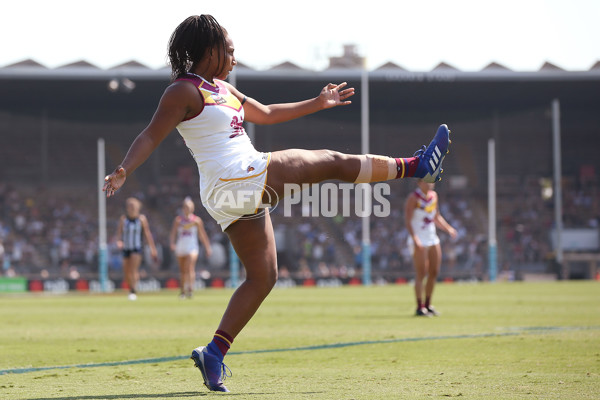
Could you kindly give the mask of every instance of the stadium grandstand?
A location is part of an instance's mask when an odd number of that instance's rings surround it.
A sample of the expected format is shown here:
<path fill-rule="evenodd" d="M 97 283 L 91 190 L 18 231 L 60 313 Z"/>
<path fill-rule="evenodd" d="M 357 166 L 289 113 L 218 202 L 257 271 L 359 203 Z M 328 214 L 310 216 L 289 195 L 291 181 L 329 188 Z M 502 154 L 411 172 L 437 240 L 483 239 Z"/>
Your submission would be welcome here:
<path fill-rule="evenodd" d="M 458 239 L 442 238 L 444 258 L 441 279 L 486 280 L 488 268 L 487 247 L 488 223 L 488 139 L 496 140 L 498 257 L 500 279 L 558 278 L 595 279 L 595 260 L 599 251 L 600 189 L 600 62 L 585 71 L 567 71 L 546 62 L 538 71 L 512 71 L 494 62 L 480 71 L 462 71 L 442 62 L 431 71 L 409 71 L 391 62 L 368 72 L 370 153 L 407 156 L 427 142 L 440 123 L 447 123 L 452 130 L 453 146 L 444 163 L 444 180 L 435 187 L 441 197 L 442 214 L 459 230 Z M 52 69 L 28 60 L 0 68 L 0 234 L 2 274 L 30 279 L 96 279 L 98 266 L 97 139 L 105 139 L 107 169 L 120 163 L 134 137 L 147 125 L 170 78 L 170 68 L 152 69 L 133 61 L 104 70 L 83 61 Z M 361 83 L 363 59 L 348 45 L 343 56 L 330 59 L 330 67 L 320 71 L 306 70 L 287 62 L 267 70 L 255 70 L 239 62 L 233 79 L 240 90 L 266 104 L 315 97 L 326 83 L 345 81 L 359 92 L 349 107 L 341 107 L 275 126 L 246 126 L 259 151 L 274 151 L 285 148 L 327 148 L 348 153 L 361 153 Z M 142 278 L 165 282 L 178 276 L 177 267 L 168 247 L 168 231 L 184 196 L 192 195 L 216 251 L 211 260 L 200 259 L 198 269 L 205 280 L 228 280 L 228 240 L 199 204 L 196 166 L 179 134 L 173 131 L 144 165 L 130 177 L 124 191 L 108 201 L 109 276 L 117 282 L 121 279 L 121 262 L 113 244 L 117 221 L 123 211 L 125 198 L 132 195 L 141 199 L 160 251 L 160 263 L 144 262 Z M 361 222 L 358 217 L 303 218 L 299 209 L 289 218 L 278 207 L 273 210 L 282 280 L 338 279 L 345 282 L 361 276 Z M 372 276 L 374 282 L 408 281 L 413 277 L 411 258 L 407 252 L 403 213 L 404 199 L 416 185 L 406 182 L 391 182 L 391 217 L 371 218 Z M 571 263 L 567 276 L 561 274 L 557 265 L 552 232 L 554 224 L 552 119 L 551 104 L 556 98 L 560 104 L 564 228 L 574 239 L 563 244 L 565 251 L 587 256 Z"/>

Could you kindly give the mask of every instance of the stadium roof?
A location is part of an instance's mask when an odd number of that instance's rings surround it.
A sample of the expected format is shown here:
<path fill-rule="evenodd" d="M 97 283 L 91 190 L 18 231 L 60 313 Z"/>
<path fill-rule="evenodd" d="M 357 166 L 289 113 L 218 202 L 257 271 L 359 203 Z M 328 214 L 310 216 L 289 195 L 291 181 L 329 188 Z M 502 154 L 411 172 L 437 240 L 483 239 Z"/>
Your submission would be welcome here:
<path fill-rule="evenodd" d="M 549 62 L 545 62 L 538 71 L 514 71 L 494 61 L 479 71 L 462 71 L 442 61 L 430 71 L 410 71 L 392 62 L 388 62 L 377 68 L 368 72 L 370 78 L 393 81 L 461 81 L 484 80 L 488 81 L 501 80 L 559 80 L 600 79 L 600 60 L 588 70 L 571 71 L 565 70 Z M 157 80 L 168 80 L 171 72 L 167 65 L 156 70 L 134 60 L 106 69 L 100 68 L 84 60 L 71 63 L 51 69 L 31 59 L 0 67 L 0 79 L 35 79 L 50 80 L 57 79 L 98 80 L 111 79 L 117 77 L 127 77 L 132 79 Z M 237 76 L 247 78 L 258 77 L 262 78 L 295 77 L 322 79 L 329 76 L 354 78 L 359 77 L 365 72 L 359 68 L 346 68 L 337 66 L 318 71 L 305 69 L 290 62 L 284 62 L 266 70 L 257 70 L 239 62 L 235 70 Z"/>

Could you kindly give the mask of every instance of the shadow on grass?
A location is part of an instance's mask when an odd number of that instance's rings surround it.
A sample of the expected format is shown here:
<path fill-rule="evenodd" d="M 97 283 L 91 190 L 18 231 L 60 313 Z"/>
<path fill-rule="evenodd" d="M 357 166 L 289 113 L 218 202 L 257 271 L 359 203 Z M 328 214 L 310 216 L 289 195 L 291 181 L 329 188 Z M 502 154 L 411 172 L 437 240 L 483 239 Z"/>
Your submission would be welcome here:
<path fill-rule="evenodd" d="M 125 394 L 103 395 L 83 395 L 79 396 L 57 397 L 31 398 L 26 400 L 106 400 L 129 399 L 156 399 L 183 398 L 209 395 L 209 393 L 191 392 L 176 392 L 172 393 L 139 394 Z"/>
<path fill-rule="evenodd" d="M 91 395 L 87 395 L 63 397 L 54 397 L 32 398 L 26 400 L 107 400 L 130 399 L 159 399 L 182 398 L 205 396 L 213 394 L 215 392 L 176 392 L 172 393 L 140 394 Z M 252 392 L 238 393 L 234 393 L 228 392 L 227 396 L 252 395 L 276 395 L 279 393 L 256 393 Z M 325 392 L 303 392 L 299 394 L 307 395 L 312 394 L 321 394 Z"/>

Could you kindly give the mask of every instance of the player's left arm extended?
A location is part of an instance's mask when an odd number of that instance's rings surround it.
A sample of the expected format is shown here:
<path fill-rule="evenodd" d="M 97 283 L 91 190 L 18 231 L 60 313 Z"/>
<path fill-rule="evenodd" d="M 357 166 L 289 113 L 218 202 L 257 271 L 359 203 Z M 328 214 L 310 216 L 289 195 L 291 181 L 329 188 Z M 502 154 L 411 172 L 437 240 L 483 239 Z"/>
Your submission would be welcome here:
<path fill-rule="evenodd" d="M 355 94 L 354 88 L 344 88 L 348 84 L 344 82 L 339 84 L 329 84 L 323 88 L 317 97 L 297 102 L 284 103 L 265 105 L 255 99 L 245 96 L 231 85 L 227 84 L 228 89 L 241 101 L 245 98 L 244 106 L 245 118 L 246 121 L 262 125 L 274 124 L 288 121 L 317 112 L 321 110 L 338 106 L 351 104 L 351 100 L 346 100 Z"/>

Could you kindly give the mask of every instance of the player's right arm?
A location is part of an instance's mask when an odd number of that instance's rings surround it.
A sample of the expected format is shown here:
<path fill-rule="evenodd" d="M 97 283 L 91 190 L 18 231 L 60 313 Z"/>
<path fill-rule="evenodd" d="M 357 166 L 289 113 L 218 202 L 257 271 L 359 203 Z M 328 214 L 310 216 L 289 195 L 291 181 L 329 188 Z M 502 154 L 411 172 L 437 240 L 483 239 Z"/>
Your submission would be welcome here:
<path fill-rule="evenodd" d="M 123 234 L 124 222 L 125 216 L 121 216 L 119 220 L 118 228 L 117 229 L 116 240 L 117 248 L 122 249 L 123 249 L 123 243 L 122 238 Z"/>
<path fill-rule="evenodd" d="M 417 199 L 415 195 L 411 193 L 408 198 L 405 204 L 405 225 L 411 238 L 412 238 L 414 244 L 416 248 L 422 247 L 421 243 L 419 239 L 416 235 L 413 229 L 412 224 L 412 220 L 414 212 L 417 206 Z"/>
<path fill-rule="evenodd" d="M 175 251 L 176 247 L 176 242 L 177 230 L 179 222 L 179 216 L 176 216 L 174 220 L 172 226 L 172 228 L 170 234 L 170 247 L 172 251 Z"/>
<path fill-rule="evenodd" d="M 127 177 L 144 162 L 168 134 L 173 131 L 180 122 L 187 118 L 198 114 L 202 109 L 203 103 L 197 89 L 192 83 L 185 81 L 178 81 L 169 86 L 163 94 L 153 117 L 149 124 L 136 138 L 130 147 L 122 163 L 109 175 L 105 179 L 104 190 L 109 198 L 124 184 Z"/>

